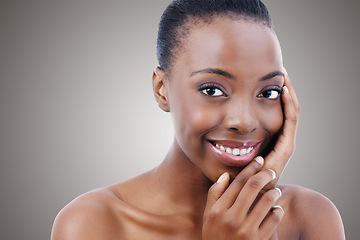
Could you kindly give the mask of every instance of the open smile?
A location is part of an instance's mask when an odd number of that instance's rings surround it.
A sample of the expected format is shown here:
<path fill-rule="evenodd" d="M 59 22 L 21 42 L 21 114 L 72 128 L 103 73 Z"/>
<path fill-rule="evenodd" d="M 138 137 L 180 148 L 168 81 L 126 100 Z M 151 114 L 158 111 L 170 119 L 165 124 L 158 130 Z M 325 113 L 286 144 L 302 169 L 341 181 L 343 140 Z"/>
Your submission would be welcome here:
<path fill-rule="evenodd" d="M 209 141 L 210 148 L 221 161 L 225 164 L 230 166 L 239 167 L 243 167 L 250 163 L 256 156 L 258 150 L 261 143 L 259 142 L 249 142 L 245 143 L 241 142 L 221 141 Z"/>
<path fill-rule="evenodd" d="M 215 146 L 216 148 L 220 149 L 220 150 L 233 155 L 238 156 L 240 155 L 241 156 L 248 154 L 254 149 L 253 147 L 245 148 L 234 148 L 228 147 L 221 145 L 220 145 L 216 143 Z"/>

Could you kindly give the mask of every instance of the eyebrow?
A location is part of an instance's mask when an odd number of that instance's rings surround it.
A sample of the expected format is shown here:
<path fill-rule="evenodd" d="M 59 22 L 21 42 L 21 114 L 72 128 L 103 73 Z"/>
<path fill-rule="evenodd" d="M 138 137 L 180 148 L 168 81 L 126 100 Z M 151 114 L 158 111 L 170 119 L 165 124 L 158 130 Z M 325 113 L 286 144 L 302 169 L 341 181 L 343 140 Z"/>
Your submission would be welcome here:
<path fill-rule="evenodd" d="M 260 81 L 263 81 L 271 79 L 277 76 L 285 77 L 284 73 L 280 71 L 276 71 L 272 72 L 260 78 Z"/>
<path fill-rule="evenodd" d="M 216 68 L 205 68 L 207 69 L 203 69 L 196 71 L 192 72 L 190 76 L 193 76 L 200 73 L 211 73 L 215 74 L 231 79 L 235 79 L 235 77 L 231 74 L 230 73 L 220 69 Z"/>
<path fill-rule="evenodd" d="M 216 68 L 206 68 L 204 69 L 198 70 L 191 73 L 190 76 L 193 76 L 200 73 L 211 73 L 219 75 L 233 80 L 235 79 L 235 76 L 230 73 L 220 69 Z M 283 72 L 279 71 L 274 71 L 260 78 L 260 81 L 263 81 L 271 79 L 277 76 L 285 77 L 283 76 L 285 76 Z"/>

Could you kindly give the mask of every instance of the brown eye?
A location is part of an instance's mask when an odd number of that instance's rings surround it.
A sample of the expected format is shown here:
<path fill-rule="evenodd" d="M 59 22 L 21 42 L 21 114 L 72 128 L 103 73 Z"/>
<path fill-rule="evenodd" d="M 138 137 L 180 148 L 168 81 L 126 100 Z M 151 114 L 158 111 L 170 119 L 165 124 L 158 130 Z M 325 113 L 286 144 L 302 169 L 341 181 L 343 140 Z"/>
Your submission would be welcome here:
<path fill-rule="evenodd" d="M 202 84 L 198 87 L 198 91 L 202 94 L 208 97 L 227 97 L 227 95 L 223 87 L 217 83 L 207 82 Z"/>
<path fill-rule="evenodd" d="M 213 87 L 211 88 L 207 88 L 203 90 L 202 91 L 203 94 L 210 96 L 216 97 L 224 95 L 224 93 L 219 89 Z"/>
<path fill-rule="evenodd" d="M 224 93 L 219 89 L 215 87 L 208 87 L 210 88 L 206 88 L 201 91 L 204 94 L 208 96 L 212 96 L 215 97 L 220 96 L 224 96 Z"/>
<path fill-rule="evenodd" d="M 275 100 L 279 98 L 280 95 L 280 91 L 276 89 L 268 89 L 270 90 L 266 90 L 259 94 L 258 97 L 266 98 L 271 100 Z"/>

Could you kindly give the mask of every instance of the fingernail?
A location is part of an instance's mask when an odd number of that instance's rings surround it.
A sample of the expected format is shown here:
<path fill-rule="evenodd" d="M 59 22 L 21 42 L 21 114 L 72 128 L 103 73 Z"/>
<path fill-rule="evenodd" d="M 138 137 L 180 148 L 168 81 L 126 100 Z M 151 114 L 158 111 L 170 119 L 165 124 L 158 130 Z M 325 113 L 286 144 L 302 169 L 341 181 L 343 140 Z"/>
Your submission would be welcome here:
<path fill-rule="evenodd" d="M 224 173 L 218 178 L 217 183 L 218 183 L 222 182 L 225 178 L 227 174 L 227 172 Z"/>
<path fill-rule="evenodd" d="M 283 67 L 283 70 L 286 75 L 288 75 L 288 73 L 285 67 Z"/>
<path fill-rule="evenodd" d="M 258 156 L 254 159 L 258 164 L 263 165 L 264 161 L 263 157 L 259 156 Z"/>
<path fill-rule="evenodd" d="M 274 170 L 270 169 L 269 170 L 271 171 L 272 175 L 272 180 L 276 179 L 276 172 Z"/>
<path fill-rule="evenodd" d="M 287 87 L 288 86 L 283 86 L 283 88 L 282 92 L 285 93 L 289 93 L 289 91 Z"/>
<path fill-rule="evenodd" d="M 280 210 L 284 211 L 282 207 L 280 205 L 276 205 L 272 207 L 272 210 L 277 209 L 282 209 Z"/>
<path fill-rule="evenodd" d="M 281 197 L 282 193 L 280 189 L 276 187 L 275 186 L 275 191 L 276 189 L 279 193 Z"/>

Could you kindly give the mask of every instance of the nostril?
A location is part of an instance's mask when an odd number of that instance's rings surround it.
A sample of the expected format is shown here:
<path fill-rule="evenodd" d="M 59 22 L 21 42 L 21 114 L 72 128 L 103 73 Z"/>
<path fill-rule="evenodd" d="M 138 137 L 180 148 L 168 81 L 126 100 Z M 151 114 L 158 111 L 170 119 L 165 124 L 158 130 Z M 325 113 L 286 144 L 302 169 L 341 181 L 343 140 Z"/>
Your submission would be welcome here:
<path fill-rule="evenodd" d="M 251 129 L 251 130 L 234 128 L 228 128 L 232 131 L 235 131 L 239 133 L 240 134 L 244 134 L 242 135 L 247 134 L 253 132 L 257 129 L 255 128 Z"/>
<path fill-rule="evenodd" d="M 233 132 L 239 133 L 242 134 L 247 134 L 252 132 L 256 130 L 258 126 L 258 121 L 254 115 L 250 114 L 239 114 L 235 115 L 233 114 L 231 115 L 226 117 L 223 122 L 224 127 Z"/>

